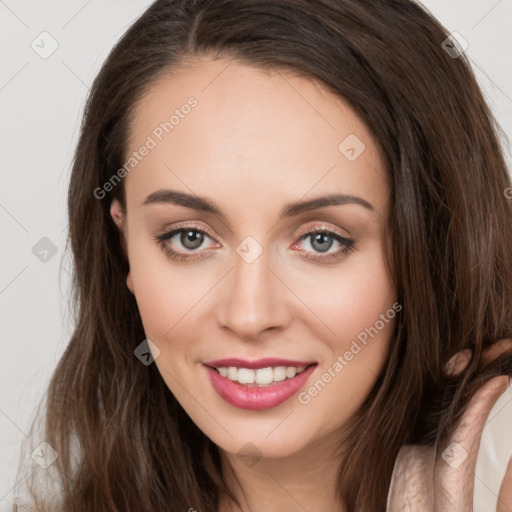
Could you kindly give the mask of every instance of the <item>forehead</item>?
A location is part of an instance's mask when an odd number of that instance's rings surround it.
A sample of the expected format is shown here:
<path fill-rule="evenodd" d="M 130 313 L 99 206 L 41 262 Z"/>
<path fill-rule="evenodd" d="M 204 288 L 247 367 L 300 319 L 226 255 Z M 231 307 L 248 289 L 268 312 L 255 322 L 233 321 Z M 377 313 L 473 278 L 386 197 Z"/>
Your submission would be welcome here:
<path fill-rule="evenodd" d="M 126 177 L 127 204 L 141 204 L 146 196 L 158 189 L 171 188 L 203 196 L 215 196 L 216 202 L 235 205 L 238 198 L 241 206 L 268 207 L 280 197 L 279 204 L 328 193 L 340 193 L 360 196 L 373 204 L 376 212 L 384 214 L 389 192 L 383 158 L 369 130 L 346 102 L 331 93 L 317 81 L 283 70 L 265 70 L 232 60 L 203 58 L 191 62 L 158 79 L 137 103 L 131 123 L 126 159 L 137 152 L 136 161 Z"/>

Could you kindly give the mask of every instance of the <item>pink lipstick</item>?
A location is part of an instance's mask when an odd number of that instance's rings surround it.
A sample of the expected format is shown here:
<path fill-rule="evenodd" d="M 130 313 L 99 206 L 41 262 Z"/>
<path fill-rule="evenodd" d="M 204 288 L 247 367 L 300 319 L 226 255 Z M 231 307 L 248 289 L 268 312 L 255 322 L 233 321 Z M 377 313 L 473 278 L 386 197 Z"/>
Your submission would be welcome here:
<path fill-rule="evenodd" d="M 313 361 L 302 361 L 274 358 L 265 358 L 251 361 L 234 358 L 210 361 L 203 363 L 213 388 L 222 398 L 235 407 L 251 410 L 264 410 L 278 406 L 297 393 L 304 385 L 315 369 L 317 363 Z"/>

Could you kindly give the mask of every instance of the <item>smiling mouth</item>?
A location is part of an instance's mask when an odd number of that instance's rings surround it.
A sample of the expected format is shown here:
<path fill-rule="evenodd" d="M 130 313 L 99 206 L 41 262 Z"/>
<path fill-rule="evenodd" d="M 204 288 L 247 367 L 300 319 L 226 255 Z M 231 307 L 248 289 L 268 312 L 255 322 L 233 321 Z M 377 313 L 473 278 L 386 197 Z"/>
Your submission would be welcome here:
<path fill-rule="evenodd" d="M 254 369 L 241 366 L 214 366 L 206 365 L 222 376 L 234 382 L 252 387 L 267 387 L 280 382 L 292 379 L 303 372 L 309 367 L 318 365 L 316 363 L 310 363 L 310 364 L 298 366 L 287 366 L 283 365 L 275 366 L 270 366 Z"/>
<path fill-rule="evenodd" d="M 227 359 L 203 363 L 203 367 L 212 386 L 219 396 L 231 405 L 241 409 L 260 411 L 274 408 L 285 402 L 297 393 L 305 386 L 314 373 L 319 363 L 267 358 L 257 361 L 245 361 L 238 359 Z"/>

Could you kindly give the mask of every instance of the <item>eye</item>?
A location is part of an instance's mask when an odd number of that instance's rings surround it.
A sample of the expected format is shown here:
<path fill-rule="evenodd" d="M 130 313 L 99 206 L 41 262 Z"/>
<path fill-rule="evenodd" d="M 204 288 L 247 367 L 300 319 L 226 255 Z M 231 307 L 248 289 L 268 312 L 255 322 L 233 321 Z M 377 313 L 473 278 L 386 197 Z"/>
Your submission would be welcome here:
<path fill-rule="evenodd" d="M 317 254 L 310 256 L 305 256 L 306 259 L 322 262 L 329 262 L 338 260 L 344 257 L 351 251 L 355 249 L 355 241 L 340 234 L 326 228 L 318 228 L 307 231 L 301 235 L 299 242 L 308 240 L 308 244 L 305 244 L 314 250 L 312 252 Z M 338 250 L 330 253 L 326 253 L 336 244 L 341 246 Z"/>
<path fill-rule="evenodd" d="M 206 238 L 210 238 L 209 233 L 192 225 L 178 228 L 172 230 L 156 237 L 155 237 L 164 251 L 171 259 L 179 261 L 194 259 L 198 257 L 205 257 L 200 255 L 185 254 L 188 252 L 198 252 L 205 242 Z M 180 245 L 184 248 L 177 251 L 171 247 L 173 246 Z"/>
<path fill-rule="evenodd" d="M 213 239 L 208 232 L 195 226 L 190 225 L 176 228 L 155 237 L 154 237 L 170 259 L 178 261 L 193 260 L 210 256 L 212 252 L 206 248 L 201 249 L 207 238 Z M 331 230 L 324 228 L 316 228 L 301 234 L 299 241 L 293 247 L 304 241 L 309 240 L 308 245 L 312 250 L 300 251 L 313 254 L 304 258 L 320 262 L 329 262 L 338 260 L 342 258 L 355 248 L 355 241 Z M 328 252 L 336 243 L 341 247 L 335 252 Z M 209 255 L 205 257 L 204 252 L 209 253 Z M 178 246 L 179 251 L 172 247 Z"/>

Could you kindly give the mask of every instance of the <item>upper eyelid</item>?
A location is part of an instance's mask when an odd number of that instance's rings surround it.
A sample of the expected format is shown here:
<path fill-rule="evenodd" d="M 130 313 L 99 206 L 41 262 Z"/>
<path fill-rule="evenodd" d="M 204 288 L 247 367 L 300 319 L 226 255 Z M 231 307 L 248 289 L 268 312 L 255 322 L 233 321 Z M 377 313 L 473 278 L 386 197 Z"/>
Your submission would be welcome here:
<path fill-rule="evenodd" d="M 340 228 L 334 228 L 319 224 L 314 225 L 309 225 L 308 227 L 300 228 L 296 236 L 300 238 L 313 232 L 326 232 L 333 233 L 345 239 L 351 240 L 352 238 L 346 231 Z"/>
<path fill-rule="evenodd" d="M 209 230 L 203 227 L 188 223 L 184 223 L 183 225 L 175 225 L 164 228 L 161 233 L 157 235 L 157 238 L 161 238 L 166 237 L 166 235 L 172 234 L 174 235 L 178 232 L 187 230 L 193 230 L 205 233 L 207 235 L 212 239 L 215 240 L 215 237 L 211 234 Z"/>
<path fill-rule="evenodd" d="M 344 229 L 340 228 L 335 228 L 318 222 L 317 224 L 312 225 L 310 224 L 305 227 L 299 229 L 297 233 L 294 236 L 300 239 L 304 236 L 317 231 L 331 232 L 345 239 L 353 240 L 352 236 Z M 163 228 L 159 237 L 165 236 L 165 235 L 176 231 L 190 229 L 197 230 L 203 232 L 215 241 L 216 238 L 209 229 L 204 227 L 200 224 L 197 224 L 193 221 L 183 221 L 171 225 L 167 225 Z"/>

